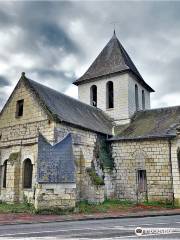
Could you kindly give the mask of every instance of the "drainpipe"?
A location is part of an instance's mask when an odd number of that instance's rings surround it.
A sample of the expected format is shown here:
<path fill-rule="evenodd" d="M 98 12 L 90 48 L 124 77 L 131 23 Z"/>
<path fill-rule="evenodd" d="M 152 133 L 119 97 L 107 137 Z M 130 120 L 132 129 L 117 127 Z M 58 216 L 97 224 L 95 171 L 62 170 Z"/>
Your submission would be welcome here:
<path fill-rule="evenodd" d="M 170 167 L 171 177 L 171 181 L 172 195 L 173 193 L 172 199 L 172 203 L 174 208 L 175 199 L 174 198 L 174 192 L 173 179 L 172 164 L 171 148 L 172 144 L 171 143 L 171 139 L 168 139 L 169 151 L 169 159 Z"/>

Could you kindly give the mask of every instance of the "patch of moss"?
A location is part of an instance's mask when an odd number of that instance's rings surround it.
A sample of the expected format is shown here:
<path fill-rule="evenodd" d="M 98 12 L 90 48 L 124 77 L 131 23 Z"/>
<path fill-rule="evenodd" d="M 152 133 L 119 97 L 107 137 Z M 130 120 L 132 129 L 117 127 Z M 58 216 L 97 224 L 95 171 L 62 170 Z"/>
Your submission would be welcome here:
<path fill-rule="evenodd" d="M 98 136 L 96 143 L 95 149 L 94 150 L 94 154 L 95 158 L 99 161 L 101 169 L 102 167 L 102 171 L 103 169 L 107 168 L 112 170 L 114 167 L 114 161 L 112 157 L 111 151 L 111 147 L 109 143 L 108 143 L 104 137 L 102 137 Z"/>
<path fill-rule="evenodd" d="M 105 183 L 104 184 L 104 179 L 97 174 L 95 170 L 96 169 L 91 168 L 87 168 L 86 170 L 89 175 L 91 180 L 93 184 L 97 186 L 104 185 Z"/>
<path fill-rule="evenodd" d="M 18 159 L 20 156 L 20 152 L 13 152 L 15 153 L 11 153 L 9 157 L 9 161 L 14 161 L 18 160 Z"/>

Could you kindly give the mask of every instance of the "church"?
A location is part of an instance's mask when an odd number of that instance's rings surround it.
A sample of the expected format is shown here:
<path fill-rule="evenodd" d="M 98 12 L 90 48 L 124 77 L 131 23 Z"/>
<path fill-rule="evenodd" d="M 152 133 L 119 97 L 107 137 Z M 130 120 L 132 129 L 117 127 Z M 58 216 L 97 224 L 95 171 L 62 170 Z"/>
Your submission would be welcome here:
<path fill-rule="evenodd" d="M 150 108 L 150 94 L 155 91 L 144 80 L 114 32 L 113 36 L 83 76 L 73 82 L 78 88 L 79 100 L 70 97 L 28 78 L 24 72 L 2 110 L 0 114 L 0 201 L 10 203 L 28 201 L 34 205 L 36 209 L 57 208 L 74 208 L 77 202 L 86 200 L 90 203 L 101 203 L 106 199 L 113 199 L 130 200 L 138 202 L 147 201 L 157 201 L 172 202 L 180 205 L 180 106 L 155 109 Z"/>

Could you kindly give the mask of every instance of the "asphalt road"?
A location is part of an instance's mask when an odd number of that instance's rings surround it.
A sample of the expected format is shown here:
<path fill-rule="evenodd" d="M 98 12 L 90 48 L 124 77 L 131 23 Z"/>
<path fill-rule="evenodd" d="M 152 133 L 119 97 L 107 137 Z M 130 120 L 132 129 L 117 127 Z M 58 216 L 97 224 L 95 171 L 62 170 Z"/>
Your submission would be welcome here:
<path fill-rule="evenodd" d="M 165 216 L 155 217 L 135 218 L 113 219 L 95 220 L 75 221 L 47 223 L 29 224 L 8 225 L 0 226 L 0 239 L 33 239 L 31 240 L 40 239 L 53 239 L 51 240 L 60 239 L 120 239 L 137 239 L 141 238 L 146 239 L 162 239 L 166 238 L 173 239 L 180 239 L 180 214 L 175 216 Z M 156 228 L 156 233 L 151 233 L 151 235 L 146 234 L 140 237 L 135 234 L 135 227 L 142 227 L 143 229 Z M 173 228 L 174 232 L 170 232 L 167 234 L 160 234 L 158 231 L 162 230 L 162 228 Z"/>

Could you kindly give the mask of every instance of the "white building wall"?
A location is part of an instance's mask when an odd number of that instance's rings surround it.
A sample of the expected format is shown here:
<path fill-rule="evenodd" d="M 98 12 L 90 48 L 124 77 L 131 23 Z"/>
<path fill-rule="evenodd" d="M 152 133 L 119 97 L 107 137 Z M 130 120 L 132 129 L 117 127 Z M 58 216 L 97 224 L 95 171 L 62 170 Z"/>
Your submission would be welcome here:
<path fill-rule="evenodd" d="M 94 81 L 84 84 L 78 86 L 78 92 L 79 100 L 88 104 L 90 104 L 90 89 L 92 85 L 96 85 L 97 87 L 97 107 L 105 111 L 109 116 L 115 120 L 115 124 L 121 120 L 127 122 L 128 118 L 128 74 L 126 73 L 124 74 L 109 77 L 105 77 L 101 79 L 98 79 Z M 112 81 L 113 82 L 114 92 L 114 108 L 112 109 L 107 109 L 106 104 L 106 85 L 108 81 Z"/>
<path fill-rule="evenodd" d="M 91 86 L 96 85 L 97 87 L 97 107 L 101 109 L 107 113 L 110 117 L 114 119 L 114 124 L 125 124 L 129 122 L 132 116 L 136 110 L 135 101 L 135 84 L 137 84 L 138 88 L 139 106 L 139 110 L 142 110 L 142 90 L 144 90 L 145 98 L 145 109 L 150 109 L 150 93 L 137 81 L 135 76 L 129 73 L 120 74 L 115 76 L 106 77 L 89 82 L 82 84 L 78 86 L 78 92 L 79 100 L 87 104 L 90 104 L 90 92 Z M 114 108 L 110 109 L 107 109 L 106 85 L 108 81 L 112 81 L 114 88 Z"/>
<path fill-rule="evenodd" d="M 135 96 L 135 85 L 139 86 L 138 87 L 138 92 L 139 106 L 139 110 L 142 110 L 142 90 L 144 90 L 145 98 L 145 109 L 150 109 L 150 92 L 147 91 L 136 79 L 132 74 L 128 74 L 128 105 L 129 117 L 131 117 L 134 113 L 136 111 Z"/>

